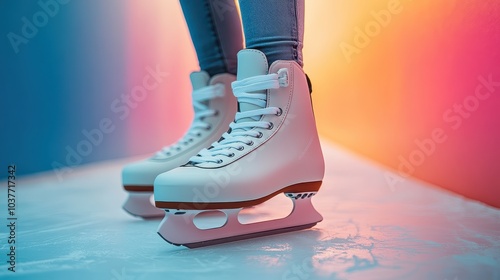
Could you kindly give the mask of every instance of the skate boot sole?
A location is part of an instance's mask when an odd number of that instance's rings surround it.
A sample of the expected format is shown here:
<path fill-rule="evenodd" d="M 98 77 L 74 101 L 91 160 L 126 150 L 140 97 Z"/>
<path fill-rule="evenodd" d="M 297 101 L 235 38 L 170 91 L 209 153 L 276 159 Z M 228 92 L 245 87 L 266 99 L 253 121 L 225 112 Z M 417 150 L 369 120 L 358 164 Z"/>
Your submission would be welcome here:
<path fill-rule="evenodd" d="M 258 199 L 245 201 L 231 202 L 177 202 L 155 201 L 156 207 L 164 209 L 172 209 L 195 210 L 207 210 L 226 209 L 243 208 L 258 205 L 264 202 L 281 193 L 291 193 L 316 192 L 321 188 L 322 181 L 317 181 L 313 182 L 309 182 L 296 184 L 286 187 L 268 195 Z"/>
<path fill-rule="evenodd" d="M 246 224 L 239 223 L 238 215 L 242 208 L 234 209 L 218 209 L 226 214 L 226 221 L 222 226 L 214 228 L 204 229 L 198 228 L 194 223 L 195 216 L 206 211 L 202 210 L 175 210 L 165 209 L 166 214 L 158 229 L 158 234 L 166 241 L 171 244 L 179 246 L 181 245 L 190 248 L 195 248 L 243 240 L 288 232 L 310 228 L 322 221 L 322 217 L 314 208 L 312 204 L 311 199 L 315 192 L 303 192 L 299 193 L 285 193 L 285 195 L 293 201 L 293 210 L 288 216 L 284 218 Z"/>
<path fill-rule="evenodd" d="M 154 190 L 154 186 L 145 186 L 129 185 L 125 185 L 124 188 L 126 191 L 131 192 L 153 192 Z"/>
<path fill-rule="evenodd" d="M 123 186 L 128 193 L 128 197 L 122 207 L 126 212 L 133 216 L 138 217 L 145 219 L 158 219 L 164 217 L 164 211 L 155 207 L 151 202 L 150 198 L 153 196 L 153 186 L 149 187 Z"/>

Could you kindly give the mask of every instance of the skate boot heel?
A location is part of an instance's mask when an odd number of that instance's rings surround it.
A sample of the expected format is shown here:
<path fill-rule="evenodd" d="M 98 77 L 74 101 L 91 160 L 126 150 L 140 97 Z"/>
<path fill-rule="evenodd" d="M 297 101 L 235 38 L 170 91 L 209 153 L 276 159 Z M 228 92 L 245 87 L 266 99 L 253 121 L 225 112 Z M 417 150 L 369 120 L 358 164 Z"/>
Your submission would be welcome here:
<path fill-rule="evenodd" d="M 312 192 L 316 193 L 320 188 L 322 184 L 322 181 L 315 181 L 311 182 L 307 182 L 295 184 L 287 187 L 283 189 L 284 194 L 291 193 L 299 193 Z"/>

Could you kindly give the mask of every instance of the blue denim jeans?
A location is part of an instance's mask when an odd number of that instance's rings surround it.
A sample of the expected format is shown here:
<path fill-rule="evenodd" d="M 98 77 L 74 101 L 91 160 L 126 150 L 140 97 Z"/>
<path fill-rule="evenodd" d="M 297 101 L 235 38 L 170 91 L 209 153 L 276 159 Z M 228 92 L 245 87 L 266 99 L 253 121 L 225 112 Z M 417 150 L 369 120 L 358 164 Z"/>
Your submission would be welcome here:
<path fill-rule="evenodd" d="M 234 0 L 180 0 L 181 5 L 198 58 L 201 70 L 205 70 L 211 75 L 222 73 L 236 73 L 236 53 L 243 48 L 243 40 L 241 22 Z M 277 60 L 296 60 L 302 67 L 303 63 L 302 53 L 304 26 L 304 0 L 239 0 L 245 38 L 246 48 L 257 49 L 263 52 L 267 57 L 270 64 Z"/>

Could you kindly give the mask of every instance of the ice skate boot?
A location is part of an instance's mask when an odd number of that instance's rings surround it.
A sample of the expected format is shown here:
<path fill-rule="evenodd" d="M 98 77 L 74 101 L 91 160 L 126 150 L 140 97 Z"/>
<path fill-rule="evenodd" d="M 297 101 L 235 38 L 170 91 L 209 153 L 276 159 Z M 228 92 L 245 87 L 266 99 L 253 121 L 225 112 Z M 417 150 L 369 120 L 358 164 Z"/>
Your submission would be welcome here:
<path fill-rule="evenodd" d="M 122 208 L 132 215 L 147 218 L 163 217 L 165 212 L 155 207 L 150 199 L 153 194 L 153 184 L 156 176 L 188 162 L 189 158 L 218 139 L 228 128 L 234 117 L 238 103 L 231 90 L 231 82 L 235 81 L 235 76 L 230 74 L 219 74 L 210 78 L 205 71 L 191 73 L 190 77 L 193 88 L 192 96 L 194 111 L 194 119 L 187 133 L 175 143 L 164 148 L 148 159 L 130 164 L 124 167 L 122 174 L 123 187 L 129 195 Z"/>
<path fill-rule="evenodd" d="M 311 203 L 311 198 L 320 188 L 324 174 L 324 162 L 314 118 L 307 80 L 302 68 L 294 61 L 276 61 L 269 67 L 265 56 L 261 51 L 248 49 L 238 52 L 238 68 L 237 81 L 232 84 L 233 92 L 238 100 L 239 110 L 230 126 L 230 130 L 209 147 L 201 151 L 186 164 L 158 176 L 154 184 L 154 195 L 156 207 L 164 209 L 167 213 L 159 227 L 158 232 L 167 242 L 192 248 L 307 228 L 311 227 L 322 220 L 322 216 L 316 211 Z M 241 209 L 259 204 L 283 192 L 294 204 L 293 211 L 285 218 L 247 224 L 239 223 L 238 214 Z M 224 212 L 227 219 L 222 227 L 201 229 L 193 223 L 194 217 L 201 213 L 216 210 Z"/>

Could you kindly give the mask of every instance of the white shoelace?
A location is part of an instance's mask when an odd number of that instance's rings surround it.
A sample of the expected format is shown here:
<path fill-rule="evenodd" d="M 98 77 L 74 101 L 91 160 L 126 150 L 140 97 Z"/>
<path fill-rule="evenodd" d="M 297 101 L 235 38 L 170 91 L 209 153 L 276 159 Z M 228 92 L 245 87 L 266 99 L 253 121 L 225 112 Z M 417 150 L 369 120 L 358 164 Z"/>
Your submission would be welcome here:
<path fill-rule="evenodd" d="M 189 143 L 193 142 L 196 137 L 200 137 L 202 131 L 210 129 L 210 124 L 204 121 L 205 117 L 215 116 L 218 112 L 215 110 L 209 108 L 204 102 L 224 95 L 225 88 L 223 84 L 214 84 L 216 85 L 207 86 L 193 91 L 192 96 L 195 113 L 193 122 L 188 131 L 180 140 L 173 144 L 162 148 L 162 149 L 155 154 L 155 158 L 164 158 L 165 156 L 169 156 L 175 151 L 181 151 L 183 147 L 187 146 Z"/>
<path fill-rule="evenodd" d="M 270 121 L 259 121 L 263 115 L 281 115 L 283 109 L 276 107 L 266 107 L 267 93 L 249 93 L 252 92 L 288 86 L 288 69 L 284 68 L 278 71 L 278 73 L 256 76 L 233 82 L 232 85 L 233 92 L 239 103 L 247 103 L 255 105 L 262 108 L 236 113 L 235 121 L 230 124 L 230 132 L 224 133 L 219 141 L 212 144 L 210 148 L 201 150 L 196 156 L 190 158 L 190 163 L 197 164 L 208 162 L 223 163 L 223 157 L 234 157 L 233 149 L 242 151 L 245 145 L 249 146 L 253 145 L 252 138 L 261 138 L 263 133 L 253 128 L 268 129 L 272 129 L 273 125 Z M 247 121 L 237 122 L 248 117 L 254 121 Z"/>

